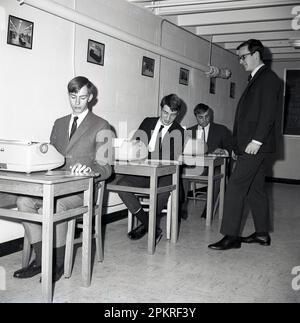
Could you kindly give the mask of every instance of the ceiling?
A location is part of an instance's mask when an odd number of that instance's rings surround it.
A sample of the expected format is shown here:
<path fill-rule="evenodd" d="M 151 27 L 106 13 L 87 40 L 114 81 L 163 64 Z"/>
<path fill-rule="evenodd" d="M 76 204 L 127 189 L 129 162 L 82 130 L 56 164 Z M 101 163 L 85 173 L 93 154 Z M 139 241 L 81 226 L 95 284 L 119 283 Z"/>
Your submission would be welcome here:
<path fill-rule="evenodd" d="M 300 0 L 200 0 L 196 1 L 190 0 L 162 0 L 158 1 L 144 0 L 127 0 L 127 1 L 146 8 L 154 14 L 170 20 L 177 25 L 190 31 L 195 34 L 207 39 L 235 53 L 236 47 L 242 42 L 248 39 L 253 38 L 261 40 L 270 53 L 273 60 L 300 60 Z"/>

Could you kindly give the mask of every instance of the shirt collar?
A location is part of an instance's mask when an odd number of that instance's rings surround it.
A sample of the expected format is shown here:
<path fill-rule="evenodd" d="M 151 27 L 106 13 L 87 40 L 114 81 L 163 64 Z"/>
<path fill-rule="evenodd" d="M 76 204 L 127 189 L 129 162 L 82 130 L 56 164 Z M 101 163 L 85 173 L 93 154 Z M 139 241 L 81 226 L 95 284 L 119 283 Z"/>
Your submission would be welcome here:
<path fill-rule="evenodd" d="M 161 125 L 164 126 L 164 130 L 166 130 L 166 131 L 171 127 L 173 123 L 171 123 L 171 124 L 167 126 L 162 123 L 160 119 L 159 117 L 158 123 L 160 128 Z"/>
<path fill-rule="evenodd" d="M 254 76 L 260 68 L 264 66 L 266 64 L 261 63 L 263 64 L 258 65 L 251 73 L 252 79 Z"/>
<path fill-rule="evenodd" d="M 78 115 L 77 115 L 72 114 L 71 119 L 72 121 L 76 115 L 77 117 L 78 117 L 78 119 L 77 123 L 81 123 L 87 115 L 89 111 L 87 108 L 85 111 Z"/>

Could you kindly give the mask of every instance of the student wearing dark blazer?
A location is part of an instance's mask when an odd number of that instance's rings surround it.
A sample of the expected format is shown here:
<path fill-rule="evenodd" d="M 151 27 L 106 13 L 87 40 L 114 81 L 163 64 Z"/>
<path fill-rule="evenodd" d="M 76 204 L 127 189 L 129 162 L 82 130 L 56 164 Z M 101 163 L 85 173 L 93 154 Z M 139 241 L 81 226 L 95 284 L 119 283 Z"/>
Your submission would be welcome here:
<path fill-rule="evenodd" d="M 187 131 L 193 139 L 201 139 L 205 141 L 207 145 L 207 153 L 210 154 L 212 153 L 217 154 L 230 156 L 232 151 L 233 142 L 232 141 L 232 136 L 230 130 L 226 126 L 212 122 L 213 110 L 208 106 L 202 103 L 195 105 L 194 114 L 197 121 L 197 124 L 187 129 Z M 186 196 L 188 192 L 189 181 L 185 179 L 182 181 L 184 190 L 185 200 L 184 204 L 182 204 L 181 212 L 181 216 L 184 220 L 188 217 L 187 210 L 187 201 Z M 214 198 L 215 200 L 218 190 L 218 185 L 214 185 Z M 208 175 L 208 168 L 206 167 L 201 174 L 197 175 Z M 202 213 L 202 217 L 205 217 L 206 211 L 205 207 Z"/>
<path fill-rule="evenodd" d="M 164 97 L 161 101 L 160 108 L 161 106 L 160 117 L 145 118 L 131 140 L 139 140 L 143 142 L 148 149 L 148 159 L 173 160 L 177 160 L 182 153 L 185 141 L 185 134 L 184 130 L 175 120 L 179 114 L 181 109 L 182 103 L 181 99 L 175 94 L 171 94 Z M 128 209 L 142 224 L 128 233 L 128 237 L 133 240 L 141 239 L 148 231 L 148 214 L 145 213 L 139 200 L 134 193 L 120 192 L 118 194 Z M 149 187 L 150 181 L 148 177 L 134 176 L 124 175 L 116 182 L 121 185 L 131 185 L 137 187 Z M 163 208 L 167 203 L 169 196 L 169 192 L 158 194 L 157 209 L 157 215 L 159 216 Z M 162 186 L 171 185 L 172 181 L 172 176 L 163 176 L 159 178 L 158 186 Z M 162 235 L 162 231 L 159 226 L 159 220 L 158 218 L 156 232 L 156 243 L 158 243 Z"/>
<path fill-rule="evenodd" d="M 60 168 L 79 176 L 92 172 L 97 173 L 103 181 L 108 178 L 111 174 L 112 169 L 109 161 L 109 152 L 105 155 L 105 146 L 109 150 L 111 146 L 111 135 L 110 127 L 107 121 L 95 115 L 87 108 L 93 97 L 94 86 L 87 78 L 79 76 L 71 80 L 68 85 L 68 92 L 70 105 L 73 113 L 56 120 L 51 133 L 50 142 L 61 154 L 65 156 L 65 164 Z M 30 263 L 28 267 L 20 269 L 14 273 L 14 278 L 29 278 L 41 273 L 42 225 L 29 222 L 23 222 L 24 229 L 36 255 L 35 259 Z M 56 281 L 62 276 L 64 267 L 64 257 L 67 226 L 67 222 L 60 222 L 55 225 L 54 256 L 53 280 Z M 29 196 L 19 196 L 17 199 L 17 206 L 20 211 L 32 213 L 41 213 L 43 204 L 42 199 Z M 56 211 L 65 210 L 83 205 L 83 194 L 73 194 L 57 199 L 56 206 Z"/>
<path fill-rule="evenodd" d="M 236 112 L 233 131 L 234 145 L 234 153 L 237 159 L 235 168 L 228 182 L 225 195 L 224 213 L 220 232 L 225 236 L 216 243 L 209 245 L 209 249 L 224 250 L 241 247 L 241 242 L 248 243 L 255 243 L 267 246 L 272 242 L 269 234 L 270 228 L 270 219 L 268 197 L 264 186 L 265 182 L 265 171 L 266 163 L 275 149 L 275 121 L 278 111 L 281 88 L 281 83 L 277 75 L 266 66 L 263 62 L 264 47 L 259 40 L 251 39 L 240 45 L 237 49 L 240 61 L 251 78 L 239 101 Z M 248 237 L 240 238 L 243 209 L 246 197 L 252 212 L 254 222 L 255 232 Z"/>

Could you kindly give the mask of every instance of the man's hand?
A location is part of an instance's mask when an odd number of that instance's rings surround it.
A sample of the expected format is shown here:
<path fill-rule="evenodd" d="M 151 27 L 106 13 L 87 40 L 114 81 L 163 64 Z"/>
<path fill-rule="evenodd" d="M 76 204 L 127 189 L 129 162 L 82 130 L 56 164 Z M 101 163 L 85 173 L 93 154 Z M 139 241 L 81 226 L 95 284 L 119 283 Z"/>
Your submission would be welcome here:
<path fill-rule="evenodd" d="M 262 145 L 257 144 L 252 141 L 252 142 L 249 143 L 246 148 L 245 151 L 247 154 L 251 154 L 256 155 L 258 152 L 261 146 Z"/>
<path fill-rule="evenodd" d="M 213 152 L 213 154 L 223 156 L 229 156 L 229 154 L 227 150 L 219 148 L 215 149 Z"/>
<path fill-rule="evenodd" d="M 76 165 L 70 166 L 71 172 L 71 174 L 79 176 L 82 175 L 89 175 L 87 174 L 91 173 L 91 168 L 86 166 L 87 165 L 83 165 L 79 163 L 74 164 Z"/>

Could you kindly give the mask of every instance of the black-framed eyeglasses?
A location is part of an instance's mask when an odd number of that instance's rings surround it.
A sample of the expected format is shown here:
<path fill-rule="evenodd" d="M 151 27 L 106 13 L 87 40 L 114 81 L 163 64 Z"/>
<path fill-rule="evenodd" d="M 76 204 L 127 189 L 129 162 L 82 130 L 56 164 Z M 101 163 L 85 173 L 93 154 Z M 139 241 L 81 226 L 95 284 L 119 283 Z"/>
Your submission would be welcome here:
<path fill-rule="evenodd" d="M 244 61 L 246 57 L 246 56 L 251 55 L 253 54 L 250 52 L 245 54 L 244 54 L 240 56 L 239 55 L 239 60 L 240 60 Z"/>

